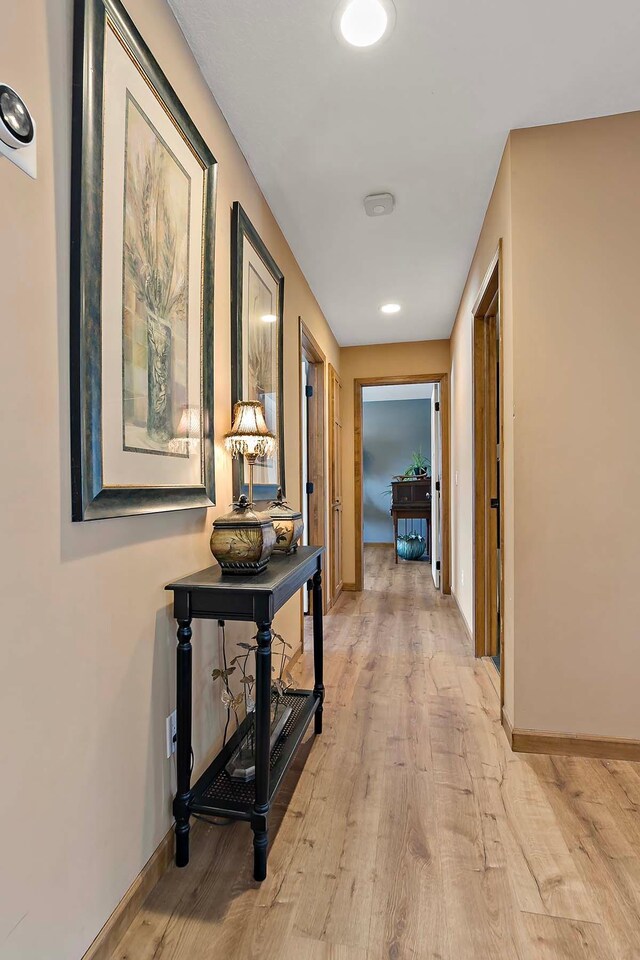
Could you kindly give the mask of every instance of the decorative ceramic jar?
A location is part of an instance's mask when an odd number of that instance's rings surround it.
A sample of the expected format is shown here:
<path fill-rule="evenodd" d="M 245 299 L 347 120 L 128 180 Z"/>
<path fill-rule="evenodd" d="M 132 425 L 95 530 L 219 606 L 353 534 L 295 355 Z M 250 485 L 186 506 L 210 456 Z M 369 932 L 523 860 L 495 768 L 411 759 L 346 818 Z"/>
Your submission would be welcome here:
<path fill-rule="evenodd" d="M 291 508 L 283 496 L 282 489 L 278 488 L 277 498 L 270 503 L 268 512 L 274 526 L 276 535 L 276 544 L 274 550 L 281 553 L 290 554 L 295 552 L 303 532 L 303 522 L 302 513 Z"/>
<path fill-rule="evenodd" d="M 424 538 L 415 534 L 404 536 L 399 536 L 397 540 L 397 551 L 399 558 L 407 560 L 419 560 L 424 554 L 426 547 L 426 542 Z"/>
<path fill-rule="evenodd" d="M 233 505 L 231 512 L 214 520 L 210 544 L 212 554 L 221 566 L 223 573 L 238 575 L 253 575 L 264 571 L 276 544 L 276 533 L 270 517 L 267 513 L 256 512 L 246 496 L 242 495 Z"/>

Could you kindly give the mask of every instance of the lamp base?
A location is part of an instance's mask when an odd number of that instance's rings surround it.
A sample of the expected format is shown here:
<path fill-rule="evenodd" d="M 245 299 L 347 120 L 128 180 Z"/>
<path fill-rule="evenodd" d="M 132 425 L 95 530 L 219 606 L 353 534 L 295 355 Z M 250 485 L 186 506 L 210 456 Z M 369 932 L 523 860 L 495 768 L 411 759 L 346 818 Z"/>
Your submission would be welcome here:
<path fill-rule="evenodd" d="M 241 496 L 230 513 L 215 520 L 213 526 L 210 545 L 212 553 L 220 565 L 224 574 L 240 576 L 257 575 L 264 571 L 275 546 L 276 536 L 272 521 L 267 514 L 255 512 L 245 497 Z"/>
<path fill-rule="evenodd" d="M 235 575 L 239 576 L 248 575 L 256 575 L 264 572 L 268 565 L 269 557 L 265 558 L 267 559 L 257 562 L 252 562 L 248 561 L 244 562 L 236 561 L 237 562 L 222 561 L 219 557 L 218 559 L 222 572 L 226 575 Z"/>

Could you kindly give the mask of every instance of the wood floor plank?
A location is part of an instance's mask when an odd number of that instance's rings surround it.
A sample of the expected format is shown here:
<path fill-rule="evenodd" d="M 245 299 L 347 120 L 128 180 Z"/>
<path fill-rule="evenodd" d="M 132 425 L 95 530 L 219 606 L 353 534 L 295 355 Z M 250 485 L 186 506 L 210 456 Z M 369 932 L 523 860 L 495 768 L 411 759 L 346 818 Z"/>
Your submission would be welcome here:
<path fill-rule="evenodd" d="M 502 729 L 495 680 L 486 663 L 476 660 L 454 601 L 435 592 L 428 563 L 394 563 L 391 548 L 367 547 L 365 591 L 343 594 L 325 621 L 326 654 L 324 732 L 318 739 L 308 734 L 272 812 L 268 878 L 262 885 L 252 881 L 251 833 L 246 823 L 216 828 L 200 823 L 194 828 L 191 863 L 186 870 L 170 869 L 153 890 L 114 953 L 111 960 L 399 960 L 640 960 L 640 765 L 627 762 L 512 754 Z M 312 648 L 309 642 L 294 671 L 298 685 L 313 684 Z"/>
<path fill-rule="evenodd" d="M 377 733 L 385 705 L 356 694 L 346 736 L 335 751 L 331 761 L 317 778 L 314 790 L 314 809 L 310 809 L 295 861 L 296 869 L 285 882 L 284 889 L 293 889 L 297 900 L 294 930 L 310 938 L 363 948 L 367 948 L 369 923 L 373 893 L 376 843 L 371 841 L 378 833 L 381 810 L 380 794 L 383 771 L 384 739 Z M 340 775 L 349 770 L 350 776 Z"/>
<path fill-rule="evenodd" d="M 618 787 L 624 796 L 623 806 L 636 814 L 640 814 L 640 763 L 634 763 L 612 760 L 603 760 L 602 764 Z"/>
<path fill-rule="evenodd" d="M 442 886 L 437 821 L 433 815 L 434 801 L 434 786 L 429 774 L 390 766 L 385 769 L 382 799 L 382 815 L 376 847 L 376 895 L 373 902 L 369 938 L 369 960 L 385 960 L 389 958 L 429 958 L 435 960 L 446 960 L 450 957 L 445 904 L 441 895 Z"/>
<path fill-rule="evenodd" d="M 283 945 L 282 958 L 292 957 L 296 960 L 367 960 L 367 954 L 366 950 L 340 944 L 335 944 L 324 941 L 319 941 L 299 936 L 294 936 Z"/>
<path fill-rule="evenodd" d="M 604 929 L 597 924 L 523 913 L 523 923 L 537 960 L 618 960 L 607 939 Z"/>
<path fill-rule="evenodd" d="M 587 889 L 577 868 L 544 790 L 530 764 L 518 758 L 516 762 L 507 764 L 503 788 L 506 810 L 516 838 L 529 869 L 536 882 L 545 910 L 549 915 L 568 919 L 591 921 L 599 918 L 598 905 Z"/>
<path fill-rule="evenodd" d="M 640 915 L 638 910 L 637 899 L 640 888 L 639 877 L 634 879 L 633 872 L 640 862 L 637 855 L 632 860 L 614 861 L 606 854 L 598 835 L 591 831 L 581 816 L 576 804 L 570 802 L 561 780 L 540 774 L 540 782 L 546 792 L 559 826 L 562 830 L 575 863 L 598 905 L 602 923 L 612 944 L 613 953 L 616 960 L 640 960 Z M 544 770 L 549 764 L 549 757 L 533 757 L 529 760 L 537 771 Z M 589 795 L 593 795 L 595 784 L 589 784 Z M 579 760 L 580 765 L 586 765 L 595 761 Z M 565 767 L 564 758 L 560 758 L 561 770 Z M 568 776 L 570 764 L 566 770 Z"/>
<path fill-rule="evenodd" d="M 499 788 L 499 770 L 493 767 L 493 778 L 482 763 L 479 742 L 493 735 L 490 723 L 479 710 L 478 717 L 483 716 L 486 729 L 482 730 L 466 721 L 466 704 L 461 696 L 457 698 L 440 698 L 434 716 L 434 725 L 437 729 L 437 747 L 434 751 L 434 772 L 436 787 L 436 815 L 438 823 L 442 869 L 442 893 L 449 919 L 451 956 L 456 958 L 482 956 L 518 960 L 528 960 L 528 953 L 517 918 L 517 908 L 500 834 L 497 805 L 491 791 Z"/>

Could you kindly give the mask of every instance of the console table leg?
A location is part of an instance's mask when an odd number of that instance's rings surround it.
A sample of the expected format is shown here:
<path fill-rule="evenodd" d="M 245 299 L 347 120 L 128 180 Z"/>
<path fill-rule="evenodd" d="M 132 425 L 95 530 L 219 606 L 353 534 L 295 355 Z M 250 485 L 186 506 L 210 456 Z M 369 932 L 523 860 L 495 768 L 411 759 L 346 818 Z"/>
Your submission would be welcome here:
<path fill-rule="evenodd" d="M 191 766 L 192 687 L 192 670 L 191 619 L 178 619 L 177 676 L 177 741 L 176 746 L 177 792 L 173 806 L 175 821 L 175 861 L 177 867 L 185 867 L 189 861 L 189 821 L 190 817 L 189 806 L 192 794 L 190 788 Z"/>
<path fill-rule="evenodd" d="M 260 830 L 253 826 L 254 836 L 253 844 L 254 848 L 254 879 L 259 882 L 265 881 L 267 874 L 268 842 L 268 831 L 265 823 L 265 830 Z"/>
<path fill-rule="evenodd" d="M 314 658 L 314 694 L 320 701 L 314 719 L 315 734 L 322 734 L 323 704 L 325 690 L 323 682 L 323 614 L 322 579 L 320 564 L 313 578 L 313 636 Z"/>
<path fill-rule="evenodd" d="M 256 696 L 255 719 L 256 732 L 255 745 L 255 801 L 251 823 L 254 834 L 254 880 L 261 881 L 267 877 L 268 829 L 267 820 L 269 809 L 270 751 L 271 703 L 271 645 L 272 639 L 271 624 L 267 622 L 258 623 L 256 659 Z"/>

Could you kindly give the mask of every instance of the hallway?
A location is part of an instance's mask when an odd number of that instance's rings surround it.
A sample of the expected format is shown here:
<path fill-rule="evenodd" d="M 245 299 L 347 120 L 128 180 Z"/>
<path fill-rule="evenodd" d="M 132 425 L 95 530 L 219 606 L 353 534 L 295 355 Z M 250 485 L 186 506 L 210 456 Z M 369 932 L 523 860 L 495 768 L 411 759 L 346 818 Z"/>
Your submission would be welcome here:
<path fill-rule="evenodd" d="M 490 667 L 475 659 L 453 600 L 435 593 L 427 564 L 394 564 L 390 547 L 367 547 L 365 592 L 344 594 L 326 620 L 326 681 L 325 734 L 306 745 L 282 791 L 292 798 L 275 813 L 268 879 L 261 886 L 251 880 L 250 831 L 244 823 L 217 829 L 201 823 L 195 826 L 191 865 L 186 870 L 169 869 L 140 912 L 111 960 L 405 960 L 578 960 L 629 960 L 640 957 L 640 764 L 511 754 L 499 722 L 499 701 Z M 297 665 L 296 682 L 309 681 L 311 656 L 308 652 Z"/>

